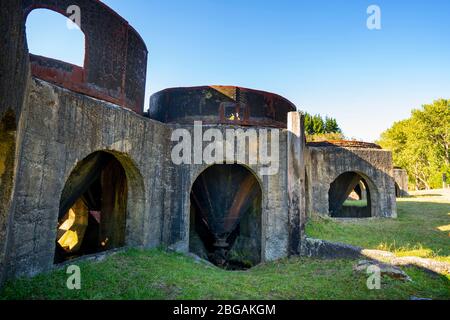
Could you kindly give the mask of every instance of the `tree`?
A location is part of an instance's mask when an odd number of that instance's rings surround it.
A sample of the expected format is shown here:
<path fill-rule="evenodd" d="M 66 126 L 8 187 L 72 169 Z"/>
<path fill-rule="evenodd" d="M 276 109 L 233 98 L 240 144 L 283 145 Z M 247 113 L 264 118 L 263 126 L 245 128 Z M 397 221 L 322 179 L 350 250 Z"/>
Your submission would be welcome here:
<path fill-rule="evenodd" d="M 305 131 L 307 135 L 311 135 L 314 134 L 313 122 L 313 118 L 310 114 L 306 113 L 305 114 Z"/>
<path fill-rule="evenodd" d="M 383 133 L 378 143 L 383 147 L 392 151 L 394 164 L 407 170 L 410 176 L 411 183 L 414 183 L 416 189 L 423 189 L 438 188 L 442 186 L 442 176 L 445 172 L 450 177 L 450 100 L 440 99 L 429 105 L 424 105 L 421 109 L 413 110 L 410 118 L 396 123 L 389 129 Z"/>
<path fill-rule="evenodd" d="M 344 139 L 342 132 L 336 120 L 336 119 L 326 116 L 325 119 L 319 114 L 313 115 L 305 112 L 305 132 L 307 136 L 307 141 L 315 141 L 336 140 L 340 140 Z"/>
<path fill-rule="evenodd" d="M 323 134 L 325 131 L 325 125 L 323 120 L 321 116 L 319 115 L 314 115 L 313 118 L 313 130 L 314 134 Z"/>
<path fill-rule="evenodd" d="M 342 132 L 336 120 L 337 119 L 332 118 L 327 116 L 325 119 L 325 130 L 324 128 L 325 133 L 342 133 Z"/>
<path fill-rule="evenodd" d="M 313 115 L 308 114 L 310 113 L 305 113 L 305 130 L 306 134 L 310 135 L 319 134 L 327 134 L 342 133 L 342 132 L 338 124 L 336 119 L 326 116 L 325 119 L 319 114 Z"/>

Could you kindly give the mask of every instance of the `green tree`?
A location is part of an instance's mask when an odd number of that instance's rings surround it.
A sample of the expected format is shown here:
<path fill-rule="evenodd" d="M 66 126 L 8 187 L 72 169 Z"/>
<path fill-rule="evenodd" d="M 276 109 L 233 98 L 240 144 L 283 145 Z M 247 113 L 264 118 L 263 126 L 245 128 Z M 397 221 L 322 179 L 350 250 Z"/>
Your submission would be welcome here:
<path fill-rule="evenodd" d="M 410 118 L 396 123 L 389 129 L 382 134 L 379 143 L 382 147 L 393 151 L 393 160 L 395 165 L 405 168 L 409 172 L 411 183 L 414 183 L 416 189 L 423 189 L 438 188 L 442 186 L 442 176 L 445 172 L 450 177 L 450 100 L 441 99 L 436 101 L 432 104 L 424 105 L 421 109 L 413 110 Z"/>
<path fill-rule="evenodd" d="M 325 124 L 323 118 L 319 115 L 314 115 L 313 118 L 313 130 L 314 134 L 321 134 L 325 133 Z"/>
<path fill-rule="evenodd" d="M 305 131 L 307 135 L 311 135 L 314 134 L 313 122 L 313 118 L 310 114 L 306 113 L 305 114 Z"/>
<path fill-rule="evenodd" d="M 338 140 L 342 140 L 344 138 L 341 130 L 338 124 L 336 119 L 326 116 L 325 119 L 320 115 L 312 115 L 308 113 L 305 113 L 305 132 L 307 136 L 307 140 L 310 141 Z"/>
<path fill-rule="evenodd" d="M 325 130 L 324 128 L 325 133 L 340 133 L 342 132 L 338 124 L 336 119 L 332 118 L 327 116 L 325 119 Z"/>

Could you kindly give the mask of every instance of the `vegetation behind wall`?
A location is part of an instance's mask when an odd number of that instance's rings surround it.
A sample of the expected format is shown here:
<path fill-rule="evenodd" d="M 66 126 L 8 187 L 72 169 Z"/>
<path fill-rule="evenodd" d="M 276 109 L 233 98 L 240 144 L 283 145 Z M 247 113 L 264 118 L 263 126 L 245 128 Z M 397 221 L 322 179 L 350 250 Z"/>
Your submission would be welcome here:
<path fill-rule="evenodd" d="M 410 182 L 417 190 L 424 189 L 441 188 L 443 185 L 443 175 L 447 175 L 447 185 L 450 181 L 450 100 L 441 99 L 429 104 L 425 105 L 420 109 L 413 110 L 410 118 L 394 123 L 392 127 L 383 133 L 378 143 L 384 148 L 393 151 L 393 160 L 395 165 L 404 168 L 408 171 Z"/>
<path fill-rule="evenodd" d="M 329 140 L 343 140 L 344 138 L 342 131 L 339 126 L 336 119 L 331 117 L 326 116 L 325 118 L 320 115 L 312 115 L 308 113 L 305 113 L 305 130 L 307 137 L 308 142 L 324 141 Z"/>

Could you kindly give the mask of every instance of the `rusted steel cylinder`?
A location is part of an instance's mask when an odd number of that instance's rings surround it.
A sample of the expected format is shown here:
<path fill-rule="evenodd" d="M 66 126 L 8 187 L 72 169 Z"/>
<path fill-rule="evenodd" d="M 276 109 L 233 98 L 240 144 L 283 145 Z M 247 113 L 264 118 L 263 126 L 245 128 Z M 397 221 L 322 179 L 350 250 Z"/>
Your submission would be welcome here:
<path fill-rule="evenodd" d="M 195 121 L 201 121 L 205 124 L 225 124 L 247 126 L 256 126 L 286 128 L 287 124 L 287 113 L 296 110 L 296 106 L 286 99 L 278 95 L 272 93 L 233 86 L 203 86 L 201 87 L 179 88 L 172 88 L 164 90 L 154 94 L 151 98 L 149 113 L 150 118 L 166 123 L 191 124 Z"/>

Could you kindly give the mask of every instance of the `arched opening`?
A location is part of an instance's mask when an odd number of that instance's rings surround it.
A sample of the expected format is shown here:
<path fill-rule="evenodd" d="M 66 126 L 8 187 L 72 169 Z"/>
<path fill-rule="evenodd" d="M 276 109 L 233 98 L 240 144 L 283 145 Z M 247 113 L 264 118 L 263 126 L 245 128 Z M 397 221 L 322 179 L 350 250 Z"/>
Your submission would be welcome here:
<path fill-rule="evenodd" d="M 3 245 L 5 243 L 6 231 L 6 221 L 8 216 L 8 212 L 11 201 L 11 196 L 13 188 L 14 169 L 16 142 L 16 121 L 14 113 L 11 111 L 7 111 L 0 121 L 0 264 L 2 263 Z"/>
<path fill-rule="evenodd" d="M 372 216 L 372 202 L 368 179 L 362 175 L 356 172 L 347 172 L 342 174 L 330 185 L 329 194 L 329 212 L 331 217 L 342 218 L 366 218 Z"/>
<path fill-rule="evenodd" d="M 28 48 L 31 54 L 37 56 L 42 56 L 69 63 L 82 67 L 84 66 L 85 52 L 85 35 L 75 23 L 63 15 L 54 11 L 46 9 L 35 9 L 29 13 L 26 23 L 26 29 Z"/>
<path fill-rule="evenodd" d="M 73 171 L 68 179 L 61 195 L 56 244 L 55 263 L 59 263 L 85 255 L 92 254 L 124 246 L 125 242 L 127 211 L 128 183 L 125 169 L 114 155 L 106 152 L 96 152 L 80 162 Z"/>
<path fill-rule="evenodd" d="M 364 179 L 361 179 L 354 189 L 350 194 L 347 201 L 360 201 L 361 203 L 365 201 L 366 201 L 367 204 L 367 185 Z"/>
<path fill-rule="evenodd" d="M 216 265 L 230 270 L 247 269 L 261 262 L 261 210 L 262 192 L 259 182 L 253 173 L 242 165 L 234 164 L 218 164 L 208 168 L 197 178 L 192 187 L 190 197 L 191 201 L 190 214 L 190 251 L 210 261 Z"/>
<path fill-rule="evenodd" d="M 395 194 L 397 198 L 398 198 L 402 197 L 402 193 L 400 188 L 397 182 L 395 182 Z"/>

